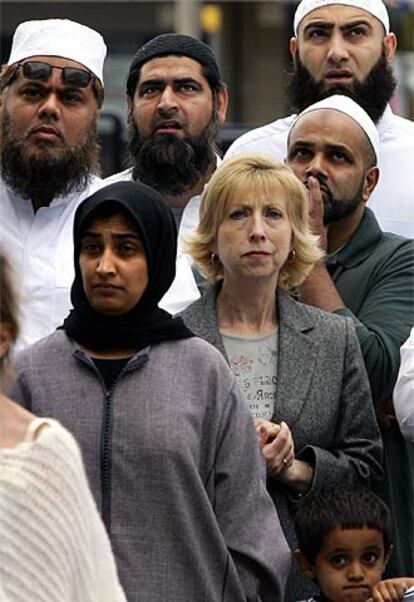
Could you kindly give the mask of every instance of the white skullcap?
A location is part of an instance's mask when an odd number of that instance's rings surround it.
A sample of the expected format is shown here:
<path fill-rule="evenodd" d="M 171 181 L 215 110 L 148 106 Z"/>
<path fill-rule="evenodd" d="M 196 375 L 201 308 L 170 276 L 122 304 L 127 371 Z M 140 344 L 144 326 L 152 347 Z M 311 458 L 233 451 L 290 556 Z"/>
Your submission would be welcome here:
<path fill-rule="evenodd" d="M 103 84 L 103 66 L 107 50 L 103 37 L 97 31 L 73 21 L 64 19 L 48 19 L 46 20 L 34 20 L 21 23 L 17 28 L 13 37 L 11 52 L 8 63 L 10 65 L 35 56 L 53 56 L 65 58 L 79 63 L 89 69 Z"/>
<path fill-rule="evenodd" d="M 378 161 L 379 154 L 379 135 L 376 127 L 373 121 L 362 107 L 349 97 L 342 95 L 333 95 L 306 108 L 297 116 L 290 130 L 291 131 L 301 117 L 310 112 L 322 109 L 329 109 L 338 111 L 352 118 L 360 127 L 364 132 L 369 140 Z M 346 138 L 346 133 L 343 137 Z"/>
<path fill-rule="evenodd" d="M 338 5 L 353 6 L 370 13 L 382 23 L 385 29 L 385 33 L 388 34 L 390 30 L 390 25 L 388 12 L 386 7 L 382 0 L 302 0 L 296 10 L 294 18 L 294 30 L 295 36 L 297 36 L 299 25 L 303 18 L 311 12 L 319 8 L 329 5 Z"/>

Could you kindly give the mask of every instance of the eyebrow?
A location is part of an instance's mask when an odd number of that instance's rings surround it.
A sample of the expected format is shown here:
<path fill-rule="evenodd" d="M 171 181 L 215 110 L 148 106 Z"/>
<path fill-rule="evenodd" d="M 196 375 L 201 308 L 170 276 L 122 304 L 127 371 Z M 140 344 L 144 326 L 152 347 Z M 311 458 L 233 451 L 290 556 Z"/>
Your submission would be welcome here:
<path fill-rule="evenodd" d="M 188 84 L 190 83 L 199 87 L 201 87 L 202 83 L 192 77 L 183 77 L 181 78 L 175 78 L 171 81 L 175 84 Z M 140 82 L 139 86 L 140 88 L 144 86 L 153 85 L 160 85 L 164 84 L 170 78 L 155 78 L 151 79 L 147 79 Z"/>
<path fill-rule="evenodd" d="M 137 233 L 131 232 L 112 232 L 111 235 L 115 238 L 121 239 L 132 238 L 136 239 L 141 241 L 141 239 Z M 82 238 L 88 237 L 97 238 L 101 238 L 103 233 L 99 233 L 92 230 L 87 230 L 82 234 Z"/>
<path fill-rule="evenodd" d="M 323 21 L 315 21 L 306 25 L 304 30 L 304 34 L 307 33 L 309 29 L 316 28 L 326 30 L 331 30 L 335 28 L 335 23 Z M 372 29 L 371 23 L 367 20 L 362 18 L 360 18 L 350 21 L 345 24 L 340 26 L 339 29 L 342 31 L 346 31 L 355 27 L 363 25 L 368 27 Z"/>

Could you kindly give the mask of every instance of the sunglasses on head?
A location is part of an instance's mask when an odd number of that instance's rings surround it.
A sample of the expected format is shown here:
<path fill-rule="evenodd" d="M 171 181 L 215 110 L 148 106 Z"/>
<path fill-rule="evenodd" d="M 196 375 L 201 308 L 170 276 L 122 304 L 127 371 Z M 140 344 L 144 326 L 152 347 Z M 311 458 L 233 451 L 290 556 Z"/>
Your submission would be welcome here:
<path fill-rule="evenodd" d="M 61 67 L 38 61 L 28 61 L 23 63 L 19 63 L 16 67 L 15 75 L 20 67 L 24 75 L 27 79 L 39 81 L 48 81 L 52 74 L 53 69 L 60 69 L 61 71 L 62 82 L 66 85 L 72 86 L 76 88 L 86 88 L 92 79 L 94 79 L 94 75 L 89 70 L 73 67 Z"/>

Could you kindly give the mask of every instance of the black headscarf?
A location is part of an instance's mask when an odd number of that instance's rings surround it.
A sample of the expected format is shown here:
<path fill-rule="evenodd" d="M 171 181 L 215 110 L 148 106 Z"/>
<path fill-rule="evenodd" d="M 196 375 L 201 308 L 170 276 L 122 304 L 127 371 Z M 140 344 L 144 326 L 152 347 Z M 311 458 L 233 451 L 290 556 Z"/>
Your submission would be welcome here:
<path fill-rule="evenodd" d="M 194 336 L 185 326 L 180 318 L 172 318 L 170 314 L 159 308 L 158 303 L 174 281 L 177 244 L 177 230 L 172 213 L 155 190 L 138 182 L 117 182 L 101 189 L 81 203 L 75 214 L 74 223 L 74 253 L 75 277 L 71 290 L 71 300 L 73 308 L 64 322 L 63 327 L 69 337 L 88 348 L 95 350 L 118 350 L 134 348 L 138 349 L 167 340 L 188 338 Z M 148 268 L 148 284 L 139 302 L 129 312 L 119 315 L 109 315 L 98 312 L 92 308 L 86 296 L 83 286 L 79 262 L 82 235 L 92 219 L 99 218 L 101 210 L 109 204 L 119 205 L 120 212 L 125 212 L 135 222 L 146 253 Z"/>

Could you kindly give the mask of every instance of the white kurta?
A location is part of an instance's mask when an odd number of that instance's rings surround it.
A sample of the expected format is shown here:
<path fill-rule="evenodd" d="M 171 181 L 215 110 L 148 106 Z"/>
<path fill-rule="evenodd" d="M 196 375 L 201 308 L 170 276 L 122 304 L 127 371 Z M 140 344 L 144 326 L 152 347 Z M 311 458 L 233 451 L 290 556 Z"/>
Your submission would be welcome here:
<path fill-rule="evenodd" d="M 80 202 L 101 186 L 101 179 L 93 177 L 87 187 L 81 192 L 77 192 L 55 198 L 49 207 L 42 207 L 35 214 L 31 202 L 15 193 L 0 179 L 0 248 L 10 260 L 19 296 L 20 318 L 20 334 L 17 344 L 18 350 L 53 332 L 62 322 L 71 307 L 70 298 L 70 289 L 74 276 L 73 253 L 73 220 L 75 211 Z"/>
<path fill-rule="evenodd" d="M 377 127 L 380 139 L 380 154 L 379 158 L 380 178 L 377 186 L 369 200 L 368 205 L 374 212 L 382 230 L 402 235 L 414 239 L 414 122 L 395 115 L 388 105 Z M 285 159 L 287 154 L 287 136 L 296 116 L 292 115 L 261 127 L 254 129 L 238 138 L 230 147 L 224 159 L 243 153 L 263 153 L 281 161 Z"/>
<path fill-rule="evenodd" d="M 201 199 L 201 194 L 190 199 L 183 212 L 178 235 L 178 243 L 176 263 L 176 276 L 170 288 L 161 300 L 159 306 L 163 309 L 174 315 L 182 311 L 189 305 L 200 297 L 200 294 L 191 268 L 192 262 L 191 258 L 183 251 L 182 246 L 183 236 L 189 234 L 197 227 L 199 219 L 199 211 Z M 104 180 L 104 186 L 121 181 L 128 181 L 132 180 L 132 167 L 126 170 L 113 175 Z"/>

